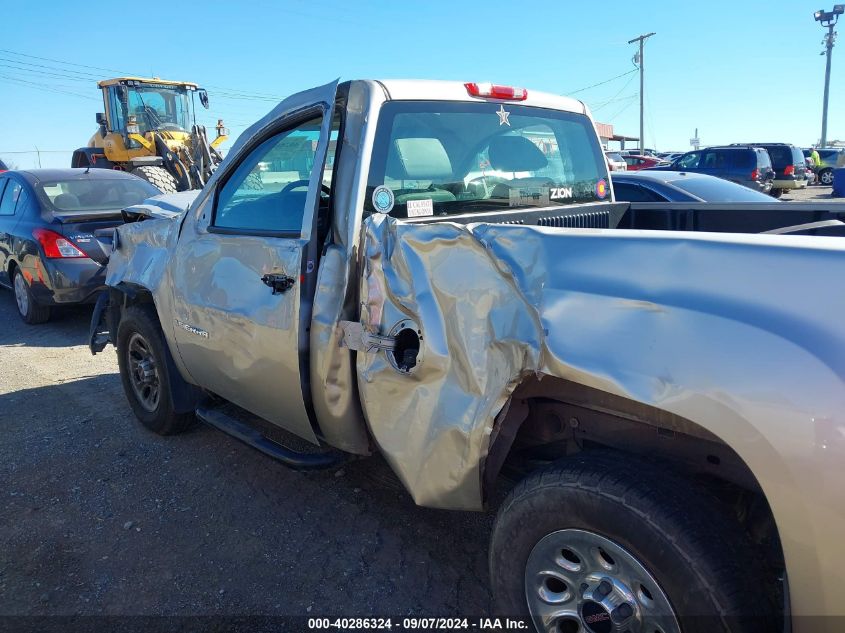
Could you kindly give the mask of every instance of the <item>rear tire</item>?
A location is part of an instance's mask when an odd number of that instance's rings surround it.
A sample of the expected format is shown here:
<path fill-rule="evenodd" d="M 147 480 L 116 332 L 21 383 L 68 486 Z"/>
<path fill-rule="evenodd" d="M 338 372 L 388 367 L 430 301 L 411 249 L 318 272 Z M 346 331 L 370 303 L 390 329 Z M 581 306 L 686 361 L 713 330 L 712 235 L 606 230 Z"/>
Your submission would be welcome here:
<path fill-rule="evenodd" d="M 779 198 L 783 195 L 784 191 L 783 189 L 773 189 L 770 191 L 770 195 L 775 198 Z"/>
<path fill-rule="evenodd" d="M 44 323 L 49 320 L 51 311 L 50 307 L 38 303 L 33 296 L 31 291 L 23 275 L 19 269 L 15 267 L 12 277 L 12 284 L 19 315 L 24 322 L 31 325 Z"/>
<path fill-rule="evenodd" d="M 665 620 L 652 619 L 648 631 L 696 633 L 776 631 L 783 627 L 773 603 L 777 585 L 754 556 L 755 548 L 737 522 L 713 499 L 670 470 L 633 456 L 607 451 L 587 451 L 527 477 L 510 494 L 499 510 L 490 547 L 490 577 L 497 615 L 528 618 L 547 610 L 570 611 L 538 626 L 538 630 L 568 630 L 591 631 L 618 621 L 620 629 L 643 630 L 644 620 L 664 611 L 670 616 Z M 629 603 L 624 614 L 602 607 L 601 596 Z"/>
<path fill-rule="evenodd" d="M 146 428 L 160 435 L 173 435 L 184 431 L 195 423 L 194 413 L 175 413 L 171 396 L 171 380 L 169 370 L 169 352 L 154 311 L 150 306 L 130 306 L 121 318 L 117 334 L 117 348 L 119 369 L 125 394 L 136 416 Z"/>
<path fill-rule="evenodd" d="M 131 170 L 131 173 L 149 182 L 155 186 L 163 193 L 173 193 L 177 192 L 177 180 L 165 168 L 157 166 L 142 166 Z"/>
<path fill-rule="evenodd" d="M 833 169 L 828 168 L 821 171 L 818 176 L 818 180 L 822 185 L 827 186 L 831 186 L 833 183 Z"/>

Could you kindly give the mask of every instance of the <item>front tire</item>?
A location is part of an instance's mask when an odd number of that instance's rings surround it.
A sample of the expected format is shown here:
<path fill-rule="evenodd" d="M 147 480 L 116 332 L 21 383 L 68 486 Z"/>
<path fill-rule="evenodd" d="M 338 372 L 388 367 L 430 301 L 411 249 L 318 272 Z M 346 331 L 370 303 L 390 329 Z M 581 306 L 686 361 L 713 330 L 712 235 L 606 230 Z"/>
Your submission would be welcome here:
<path fill-rule="evenodd" d="M 12 284 L 19 315 L 24 322 L 31 325 L 44 323 L 48 321 L 50 317 L 50 307 L 38 303 L 35 299 L 23 275 L 19 269 L 15 268 L 12 280 Z"/>
<path fill-rule="evenodd" d="M 752 554 L 754 547 L 736 521 L 724 512 L 719 503 L 668 470 L 634 457 L 605 451 L 587 451 L 526 478 L 513 490 L 498 512 L 490 549 L 491 584 L 498 615 L 531 618 L 538 631 L 584 631 L 589 633 L 616 630 L 698 633 L 747 633 L 779 630 L 773 599 L 775 584 Z"/>
<path fill-rule="evenodd" d="M 124 392 L 136 416 L 146 428 L 160 435 L 170 435 L 179 433 L 190 427 L 195 421 L 194 414 L 175 413 L 171 396 L 171 381 L 166 342 L 153 309 L 146 306 L 130 306 L 124 314 L 118 327 L 117 340 L 118 361 Z"/>
<path fill-rule="evenodd" d="M 163 193 L 173 193 L 177 192 L 177 182 L 172 174 L 162 167 L 156 166 L 140 166 L 129 172 L 149 182 L 155 186 Z"/>

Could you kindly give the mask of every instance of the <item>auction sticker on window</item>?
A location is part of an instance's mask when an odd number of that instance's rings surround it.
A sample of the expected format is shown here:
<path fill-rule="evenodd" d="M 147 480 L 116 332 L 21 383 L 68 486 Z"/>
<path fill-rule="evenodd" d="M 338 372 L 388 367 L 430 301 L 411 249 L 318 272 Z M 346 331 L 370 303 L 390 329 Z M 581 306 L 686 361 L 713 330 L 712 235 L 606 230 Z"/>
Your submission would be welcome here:
<path fill-rule="evenodd" d="M 550 199 L 550 192 L 548 187 L 514 187 L 509 190 L 509 207 L 534 206 L 548 206 Z"/>
<path fill-rule="evenodd" d="M 372 202 L 374 207 L 377 212 L 386 214 L 390 212 L 394 205 L 395 198 L 391 189 L 383 185 L 374 188 L 372 196 Z"/>
<path fill-rule="evenodd" d="M 434 212 L 433 207 L 433 200 L 429 199 L 420 199 L 416 200 L 407 200 L 407 213 L 408 217 L 417 217 L 432 216 Z"/>

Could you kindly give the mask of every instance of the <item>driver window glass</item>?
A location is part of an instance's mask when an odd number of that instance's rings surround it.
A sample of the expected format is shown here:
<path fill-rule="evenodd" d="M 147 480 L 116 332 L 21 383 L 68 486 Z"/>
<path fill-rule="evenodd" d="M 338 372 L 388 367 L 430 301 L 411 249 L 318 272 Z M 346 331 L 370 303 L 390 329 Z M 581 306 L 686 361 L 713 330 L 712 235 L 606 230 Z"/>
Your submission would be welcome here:
<path fill-rule="evenodd" d="M 302 223 L 309 181 L 313 167 L 322 119 L 316 118 L 305 122 L 298 126 L 267 139 L 244 159 L 219 191 L 213 225 L 220 228 L 265 231 L 300 232 Z"/>

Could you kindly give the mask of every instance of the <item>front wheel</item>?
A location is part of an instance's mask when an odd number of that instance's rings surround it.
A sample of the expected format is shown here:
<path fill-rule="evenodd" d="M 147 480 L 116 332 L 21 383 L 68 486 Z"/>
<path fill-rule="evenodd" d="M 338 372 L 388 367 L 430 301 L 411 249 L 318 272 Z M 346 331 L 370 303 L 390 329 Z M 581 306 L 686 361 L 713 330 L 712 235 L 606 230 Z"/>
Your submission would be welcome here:
<path fill-rule="evenodd" d="M 490 573 L 497 615 L 531 619 L 538 631 L 600 633 L 619 631 L 658 633 L 746 633 L 778 630 L 778 622 L 773 604 L 774 583 L 752 554 L 754 548 L 736 521 L 723 512 L 717 501 L 697 492 L 691 483 L 645 461 L 619 454 L 594 451 L 581 454 L 528 477 L 515 488 L 499 510 L 490 548 Z"/>
<path fill-rule="evenodd" d="M 171 395 L 170 369 L 168 362 L 166 342 L 153 310 L 146 306 L 132 306 L 127 309 L 118 326 L 117 339 L 118 364 L 125 394 L 137 418 L 150 430 L 161 435 L 170 435 L 184 431 L 195 422 L 193 414 L 181 414 L 174 411 Z"/>

